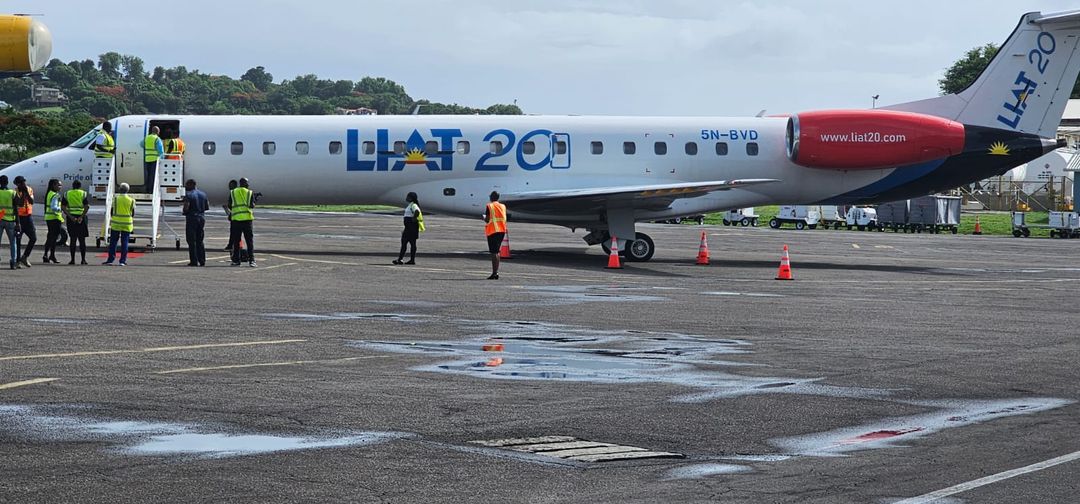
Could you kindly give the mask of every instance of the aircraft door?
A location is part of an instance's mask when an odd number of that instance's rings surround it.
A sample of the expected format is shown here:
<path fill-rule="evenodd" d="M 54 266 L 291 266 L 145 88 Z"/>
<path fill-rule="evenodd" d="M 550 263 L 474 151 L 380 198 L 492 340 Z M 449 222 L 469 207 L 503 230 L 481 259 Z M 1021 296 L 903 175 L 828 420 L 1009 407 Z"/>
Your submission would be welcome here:
<path fill-rule="evenodd" d="M 570 146 L 570 136 L 566 133 L 553 133 L 551 137 L 552 141 L 551 150 L 551 167 L 554 169 L 568 169 L 571 163 Z"/>

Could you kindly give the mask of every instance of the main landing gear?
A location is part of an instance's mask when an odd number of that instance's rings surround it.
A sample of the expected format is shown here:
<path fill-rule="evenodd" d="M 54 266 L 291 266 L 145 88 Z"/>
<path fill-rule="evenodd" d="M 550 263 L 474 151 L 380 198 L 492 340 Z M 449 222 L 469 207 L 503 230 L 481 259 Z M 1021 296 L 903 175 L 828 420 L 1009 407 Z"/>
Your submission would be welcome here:
<path fill-rule="evenodd" d="M 655 243 L 648 235 L 640 232 L 635 232 L 635 239 L 628 244 L 620 238 L 619 241 L 620 251 L 620 255 L 624 257 L 629 261 L 638 262 L 645 262 L 650 260 L 653 256 L 655 252 Z M 607 235 L 600 244 L 603 249 L 605 254 L 610 254 L 611 250 L 610 243 L 610 235 Z"/>

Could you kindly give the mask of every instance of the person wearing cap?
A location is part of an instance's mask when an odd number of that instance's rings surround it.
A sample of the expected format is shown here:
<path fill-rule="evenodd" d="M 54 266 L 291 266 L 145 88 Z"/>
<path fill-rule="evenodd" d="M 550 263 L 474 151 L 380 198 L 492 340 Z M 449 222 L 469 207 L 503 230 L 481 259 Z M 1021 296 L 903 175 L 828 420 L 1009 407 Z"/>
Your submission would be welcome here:
<path fill-rule="evenodd" d="M 135 199 L 129 196 L 130 186 L 126 183 L 121 183 L 118 190 L 119 194 L 115 195 L 111 211 L 109 244 L 108 249 L 108 258 L 102 265 L 112 265 L 116 257 L 117 241 L 121 243 L 121 252 L 119 266 L 126 266 L 130 237 L 134 229 Z"/>
<path fill-rule="evenodd" d="M 102 123 L 100 132 L 94 141 L 94 148 L 95 158 L 104 159 L 109 159 L 114 158 L 115 150 L 115 141 L 112 135 L 112 124 L 106 121 Z"/>
<path fill-rule="evenodd" d="M 5 175 L 0 175 L 0 240 L 6 234 L 9 242 L 10 252 L 10 257 L 9 266 L 13 270 L 21 268 L 19 261 L 18 242 L 19 225 L 15 200 L 16 191 L 9 189 L 8 186 L 9 178 Z"/>
<path fill-rule="evenodd" d="M 33 220 L 33 212 L 34 196 L 33 189 L 26 184 L 26 179 L 22 176 L 17 176 L 14 180 L 16 187 L 15 205 L 17 209 L 17 215 L 19 226 L 21 233 L 18 239 L 21 253 L 21 257 L 18 262 L 25 268 L 30 268 L 29 258 L 37 241 L 36 232 Z M 26 236 L 28 241 L 25 247 L 22 246 L 22 236 Z"/>

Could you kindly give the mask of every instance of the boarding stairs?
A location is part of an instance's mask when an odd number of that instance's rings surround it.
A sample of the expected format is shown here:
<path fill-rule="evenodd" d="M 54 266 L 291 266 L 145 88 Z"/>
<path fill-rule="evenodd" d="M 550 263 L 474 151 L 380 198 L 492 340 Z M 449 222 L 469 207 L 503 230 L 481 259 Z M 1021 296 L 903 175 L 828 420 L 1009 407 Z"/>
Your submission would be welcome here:
<path fill-rule="evenodd" d="M 132 245 L 141 239 L 146 241 L 146 248 L 151 251 L 157 248 L 163 236 L 163 229 L 167 231 L 167 235 L 174 240 L 176 248 L 180 249 L 180 236 L 165 218 L 166 203 L 176 204 L 183 201 L 185 190 L 183 186 L 183 159 L 158 159 L 151 193 L 128 193 L 136 202 L 136 209 L 134 221 L 134 231 L 131 235 Z M 92 175 L 91 194 L 95 200 L 105 201 L 105 215 L 101 229 L 96 241 L 99 248 L 108 242 L 112 213 L 112 209 L 117 187 L 115 158 L 96 158 Z"/>

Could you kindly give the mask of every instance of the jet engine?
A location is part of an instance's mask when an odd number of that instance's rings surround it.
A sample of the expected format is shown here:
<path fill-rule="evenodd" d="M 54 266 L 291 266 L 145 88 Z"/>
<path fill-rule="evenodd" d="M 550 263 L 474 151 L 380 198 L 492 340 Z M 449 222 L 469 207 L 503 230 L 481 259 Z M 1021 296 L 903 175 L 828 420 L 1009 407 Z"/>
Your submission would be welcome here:
<path fill-rule="evenodd" d="M 886 110 L 834 110 L 805 112 L 791 116 L 788 120 L 786 138 L 787 153 L 790 160 L 798 165 L 811 168 L 848 170 L 859 169 L 875 169 L 915 164 L 960 154 L 965 146 L 965 129 L 963 124 L 943 118 L 921 114 Z"/>
<path fill-rule="evenodd" d="M 38 71 L 46 65 L 51 57 L 52 47 L 52 35 L 45 25 L 26 16 L 10 15 L 0 15 L 0 76 L 22 75 Z"/>

